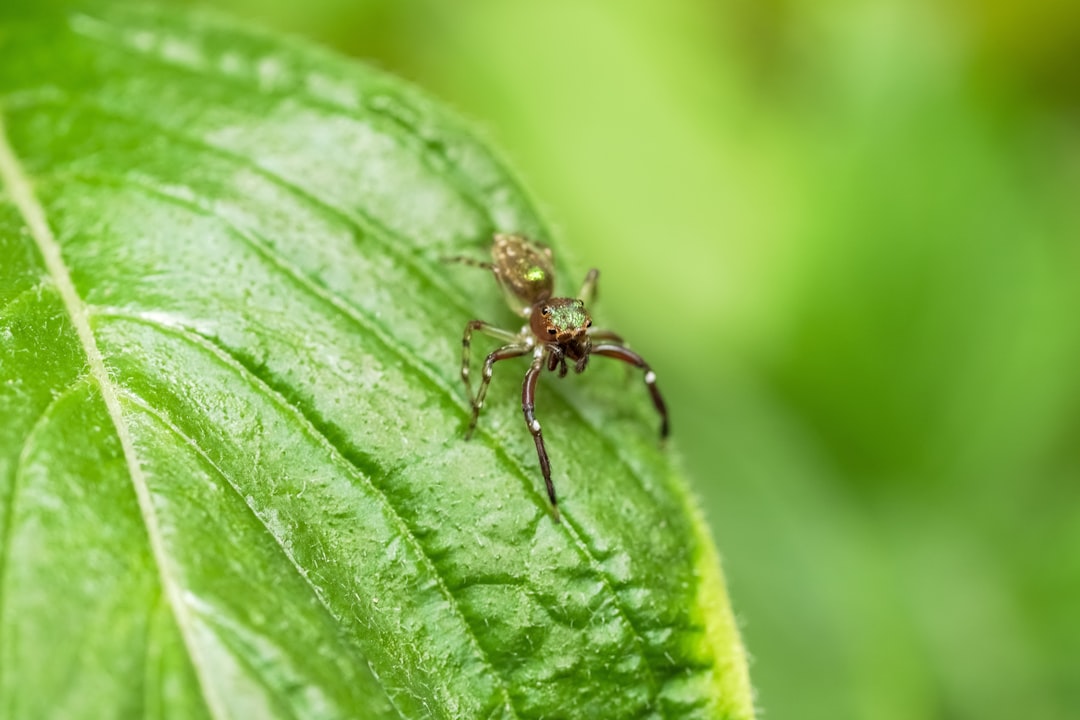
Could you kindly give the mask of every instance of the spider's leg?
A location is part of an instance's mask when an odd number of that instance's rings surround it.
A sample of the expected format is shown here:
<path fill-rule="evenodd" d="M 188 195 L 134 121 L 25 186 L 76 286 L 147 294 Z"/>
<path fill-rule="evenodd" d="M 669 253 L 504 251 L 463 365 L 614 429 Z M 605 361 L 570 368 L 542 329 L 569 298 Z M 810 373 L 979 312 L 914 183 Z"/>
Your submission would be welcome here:
<path fill-rule="evenodd" d="M 480 332 L 508 344 L 516 344 L 520 342 L 519 334 L 502 329 L 480 320 L 472 320 L 467 323 L 462 340 L 462 358 L 461 375 L 467 391 L 467 396 L 471 398 L 472 394 L 470 378 L 470 357 L 472 333 Z"/>
<path fill-rule="evenodd" d="M 471 438 L 477 424 L 479 415 L 493 372 L 493 364 L 504 359 L 518 357 L 527 353 L 531 350 L 530 346 L 516 342 L 499 348 L 488 355 L 484 363 L 482 379 L 477 393 L 472 403 L 472 414 L 466 438 Z"/>
<path fill-rule="evenodd" d="M 530 367 L 525 376 L 522 391 L 522 406 L 525 422 L 534 440 L 548 495 L 550 500 L 555 521 L 559 522 L 560 518 L 554 486 L 552 482 L 550 464 L 541 432 L 541 426 L 534 413 L 536 385 L 544 366 L 544 350 L 538 350 Z"/>
<path fill-rule="evenodd" d="M 625 340 L 619 334 L 607 329 L 598 329 L 590 328 L 586 331 L 593 343 L 600 340 L 607 341 L 625 347 L 629 347 Z M 625 368 L 626 372 L 626 379 L 628 382 L 634 370 L 634 366 L 629 365 Z"/>
<path fill-rule="evenodd" d="M 439 258 L 442 262 L 450 264 L 463 264 L 471 267 L 475 267 L 491 271 L 496 280 L 499 281 L 499 276 L 495 269 L 494 263 L 482 261 L 466 256 L 458 256 L 446 256 Z"/>
<path fill-rule="evenodd" d="M 592 346 L 591 353 L 616 359 L 639 368 L 644 372 L 644 380 L 649 391 L 655 407 L 661 419 L 661 427 L 660 432 L 661 438 L 666 438 L 669 433 L 669 419 L 665 403 L 656 384 L 656 376 L 648 364 L 637 354 L 621 344 L 607 343 L 600 343 Z"/>
<path fill-rule="evenodd" d="M 586 306 L 590 305 L 596 292 L 597 283 L 599 272 L 595 267 L 589 270 L 579 293 L 578 298 L 582 300 Z"/>
<path fill-rule="evenodd" d="M 590 328 L 586 331 L 591 340 L 605 340 L 617 344 L 625 346 L 626 344 L 622 337 L 612 331 L 604 329 L 594 329 Z"/>
<path fill-rule="evenodd" d="M 451 263 L 462 264 L 474 267 L 478 267 L 484 269 L 493 270 L 493 264 L 489 262 L 480 261 L 470 257 L 458 255 L 460 256 L 445 256 L 440 258 L 441 261 L 445 263 Z"/>

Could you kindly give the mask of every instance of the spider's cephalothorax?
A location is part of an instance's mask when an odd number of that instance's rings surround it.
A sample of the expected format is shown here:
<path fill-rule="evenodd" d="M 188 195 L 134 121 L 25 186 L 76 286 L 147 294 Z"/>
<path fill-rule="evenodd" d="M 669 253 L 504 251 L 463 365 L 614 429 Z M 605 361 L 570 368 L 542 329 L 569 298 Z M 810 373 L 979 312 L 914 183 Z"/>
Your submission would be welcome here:
<path fill-rule="evenodd" d="M 666 407 L 657 387 L 655 374 L 641 357 L 626 347 L 621 338 L 613 332 L 594 329 L 586 305 L 595 292 L 598 275 L 597 269 L 590 270 L 577 298 L 553 297 L 554 269 L 551 249 L 515 234 L 495 234 L 492 249 L 492 262 L 481 262 L 460 256 L 447 259 L 491 270 L 503 290 L 512 309 L 527 320 L 528 324 L 516 333 L 498 328 L 483 321 L 473 320 L 467 324 L 463 338 L 462 377 L 472 401 L 472 414 L 467 436 L 471 436 L 476 426 L 495 364 L 501 360 L 531 354 L 533 359 L 525 377 L 522 390 L 522 408 L 527 426 L 532 434 L 555 519 L 560 519 L 548 458 L 539 423 L 534 414 L 535 387 L 544 367 L 565 377 L 569 361 L 578 373 L 583 371 L 592 355 L 607 356 L 643 369 L 645 383 L 661 419 L 661 438 L 668 436 L 669 426 Z M 476 395 L 472 396 L 470 377 L 470 346 L 473 332 L 481 332 L 502 341 L 503 345 L 489 354 L 484 363 L 482 380 Z"/>
<path fill-rule="evenodd" d="M 558 366 L 560 378 L 567 373 L 567 359 L 575 363 L 575 371 L 579 373 L 585 369 L 592 347 L 591 338 L 587 330 L 593 325 L 582 299 L 553 298 L 536 303 L 532 309 L 529 328 L 537 342 L 543 341 L 548 351 L 548 366 L 552 371 Z"/>

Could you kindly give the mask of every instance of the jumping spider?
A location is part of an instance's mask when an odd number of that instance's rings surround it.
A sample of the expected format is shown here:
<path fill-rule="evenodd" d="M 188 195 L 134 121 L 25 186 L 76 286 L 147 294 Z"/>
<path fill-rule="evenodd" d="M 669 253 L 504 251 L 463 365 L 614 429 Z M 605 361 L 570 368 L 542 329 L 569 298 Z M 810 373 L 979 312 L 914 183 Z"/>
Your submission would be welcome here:
<path fill-rule="evenodd" d="M 472 414 L 466 437 L 470 438 L 475 429 L 496 362 L 532 353 L 532 362 L 525 375 L 522 391 L 522 408 L 526 424 L 533 437 L 555 521 L 560 519 L 550 465 L 539 423 L 534 414 L 535 391 L 538 379 L 545 366 L 563 377 L 568 373 L 568 360 L 578 374 L 584 371 L 592 355 L 606 356 L 640 368 L 644 373 L 644 380 L 661 420 L 660 436 L 666 438 L 669 431 L 669 420 L 665 404 L 656 385 L 656 375 L 642 358 L 626 346 L 621 337 L 610 331 L 594 329 L 586 305 L 595 292 L 599 271 L 594 268 L 588 272 L 578 298 L 552 297 L 555 275 L 551 249 L 517 234 L 495 234 L 491 252 L 492 262 L 483 262 L 460 256 L 445 259 L 492 271 L 513 311 L 529 321 L 518 333 L 502 329 L 480 320 L 471 320 L 464 330 L 461 375 L 472 402 Z M 473 332 L 480 332 L 506 343 L 489 354 L 484 363 L 482 381 L 474 397 L 470 380 L 470 346 Z"/>

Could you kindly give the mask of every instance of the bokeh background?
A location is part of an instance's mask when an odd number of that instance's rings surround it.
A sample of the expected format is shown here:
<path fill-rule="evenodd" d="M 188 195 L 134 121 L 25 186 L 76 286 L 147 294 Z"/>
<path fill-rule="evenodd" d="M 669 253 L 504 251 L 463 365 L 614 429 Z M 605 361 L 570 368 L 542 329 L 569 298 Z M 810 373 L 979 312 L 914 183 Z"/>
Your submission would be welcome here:
<path fill-rule="evenodd" d="M 471 118 L 522 177 L 579 267 L 602 267 L 600 323 L 619 329 L 655 365 L 671 406 L 677 444 L 711 521 L 748 648 L 762 716 L 771 720 L 1080 718 L 1080 4 L 1074 0 L 674 0 L 646 2 L 631 0 L 224 0 L 216 8 L 338 48 L 415 82 Z"/>

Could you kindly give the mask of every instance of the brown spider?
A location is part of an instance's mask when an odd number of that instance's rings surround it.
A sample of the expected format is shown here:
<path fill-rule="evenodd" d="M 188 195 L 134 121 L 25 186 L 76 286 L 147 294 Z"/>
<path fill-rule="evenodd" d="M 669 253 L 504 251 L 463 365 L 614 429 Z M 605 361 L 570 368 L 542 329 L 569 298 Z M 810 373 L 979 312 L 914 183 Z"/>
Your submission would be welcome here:
<path fill-rule="evenodd" d="M 517 333 L 505 330 L 480 320 L 472 320 L 466 326 L 463 337 L 462 376 L 468 394 L 472 399 L 472 414 L 466 438 L 470 438 L 475 429 L 496 361 L 532 354 L 533 359 L 524 379 L 522 391 L 522 408 L 526 424 L 533 437 L 555 520 L 560 518 L 550 465 L 539 423 L 534 414 L 535 388 L 544 366 L 564 377 L 567 372 L 567 361 L 572 362 L 575 372 L 582 373 L 592 355 L 611 357 L 639 368 L 644 371 L 644 380 L 661 420 L 660 435 L 665 439 L 669 432 L 669 420 L 665 404 L 656 385 L 656 375 L 642 358 L 626 346 L 621 337 L 608 330 L 594 330 L 586 305 L 595 292 L 599 271 L 594 268 L 588 272 L 578 298 L 553 297 L 554 269 L 551 249 L 517 234 L 495 234 L 491 252 L 492 263 L 459 256 L 445 259 L 491 270 L 503 290 L 512 309 L 529 322 Z M 470 381 L 470 346 L 473 332 L 480 332 L 506 343 L 486 356 L 481 384 L 474 397 Z"/>

